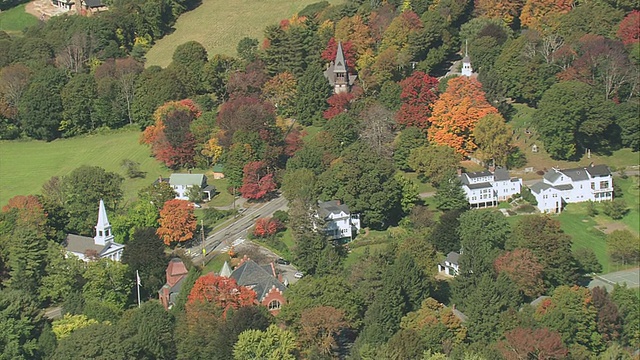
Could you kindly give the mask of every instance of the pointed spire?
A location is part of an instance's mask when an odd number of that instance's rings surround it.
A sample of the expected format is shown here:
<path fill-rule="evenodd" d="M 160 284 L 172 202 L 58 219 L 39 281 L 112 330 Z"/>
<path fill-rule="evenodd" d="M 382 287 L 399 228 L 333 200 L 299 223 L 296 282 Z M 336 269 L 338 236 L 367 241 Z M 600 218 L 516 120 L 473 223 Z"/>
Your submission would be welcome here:
<path fill-rule="evenodd" d="M 99 205 L 99 209 L 97 225 L 95 226 L 96 232 L 94 239 L 95 244 L 101 245 L 105 245 L 108 241 L 112 241 L 114 237 L 111 231 L 111 226 L 108 220 L 106 211 L 103 200 L 101 198 Z"/>
<path fill-rule="evenodd" d="M 345 60 L 341 42 L 338 42 L 338 48 L 337 46 L 336 56 L 334 64 L 334 72 L 339 73 L 346 73 L 347 71 L 346 62 Z"/>
<path fill-rule="evenodd" d="M 101 198 L 99 205 L 99 210 L 97 226 L 95 227 L 99 227 L 102 228 L 110 226 L 107 216 L 106 211 L 103 200 Z"/>
<path fill-rule="evenodd" d="M 462 60 L 462 64 L 461 75 L 469 77 L 473 75 L 473 70 L 471 64 L 470 58 L 468 54 L 468 40 L 465 40 L 465 55 L 463 59 Z"/>
<path fill-rule="evenodd" d="M 225 261 L 222 268 L 220 272 L 220 276 L 228 278 L 231 276 L 231 270 L 229 265 L 227 261 Z"/>

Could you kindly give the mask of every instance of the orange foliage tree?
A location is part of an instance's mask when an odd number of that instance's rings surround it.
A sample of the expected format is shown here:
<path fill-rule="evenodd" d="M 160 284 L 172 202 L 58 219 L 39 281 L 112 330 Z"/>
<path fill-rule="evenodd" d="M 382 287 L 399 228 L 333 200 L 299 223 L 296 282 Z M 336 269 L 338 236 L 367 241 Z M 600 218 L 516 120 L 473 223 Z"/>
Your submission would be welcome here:
<path fill-rule="evenodd" d="M 21 195 L 17 195 L 10 199 L 7 204 L 2 208 L 2 212 L 6 213 L 16 211 L 17 216 L 16 221 L 18 225 L 23 226 L 27 225 L 39 228 L 45 225 L 47 217 L 43 206 L 37 197 L 32 195 L 25 196 Z"/>
<path fill-rule="evenodd" d="M 530 249 L 516 249 L 507 252 L 497 258 L 494 262 L 495 271 L 499 274 L 504 272 L 511 281 L 516 284 L 519 290 L 527 296 L 533 298 L 543 293 L 544 289 L 542 276 L 544 268 Z"/>
<path fill-rule="evenodd" d="M 189 127 L 192 121 L 201 115 L 201 112 L 192 100 L 186 99 L 179 101 L 170 101 L 159 107 L 154 114 L 155 124 L 146 128 L 143 133 L 140 142 L 151 146 L 153 156 L 170 168 L 174 168 L 193 165 L 195 154 L 195 150 L 196 140 Z"/>
<path fill-rule="evenodd" d="M 521 25 L 528 28 L 544 32 L 557 26 L 560 15 L 569 12 L 572 8 L 575 1 L 573 0 L 527 0 L 522 10 L 520 17 Z"/>
<path fill-rule="evenodd" d="M 512 24 L 513 20 L 518 17 L 525 1 L 521 0 L 504 1 L 500 0 L 475 0 L 475 4 L 474 9 L 480 16 L 490 18 L 495 18 L 503 20 L 507 24 Z"/>
<path fill-rule="evenodd" d="M 192 239 L 197 225 L 197 220 L 194 214 L 194 209 L 192 204 L 185 200 L 173 199 L 167 201 L 160 212 L 160 217 L 158 221 L 160 226 L 156 232 L 166 245 L 178 242 L 183 242 Z"/>
<path fill-rule="evenodd" d="M 186 306 L 187 314 L 192 316 L 196 313 L 207 309 L 211 305 L 214 309 L 223 311 L 223 317 L 229 309 L 237 309 L 241 307 L 250 306 L 256 304 L 256 293 L 252 290 L 243 286 L 239 286 L 234 279 L 221 276 L 216 276 L 212 272 L 197 279 L 188 296 Z"/>
<path fill-rule="evenodd" d="M 487 100 L 479 82 L 473 78 L 462 76 L 450 80 L 446 90 L 434 104 L 431 116 L 428 121 L 432 124 L 428 134 L 430 141 L 437 144 L 449 146 L 453 148 L 459 153 L 466 156 L 477 147 L 473 140 L 473 132 L 478 121 L 484 116 L 499 112 Z"/>

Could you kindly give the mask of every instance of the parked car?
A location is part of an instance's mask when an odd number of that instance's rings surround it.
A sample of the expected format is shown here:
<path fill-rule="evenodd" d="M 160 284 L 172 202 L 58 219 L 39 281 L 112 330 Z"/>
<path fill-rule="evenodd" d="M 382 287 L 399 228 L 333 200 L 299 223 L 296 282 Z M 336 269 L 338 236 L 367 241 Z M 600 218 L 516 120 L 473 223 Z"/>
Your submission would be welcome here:
<path fill-rule="evenodd" d="M 299 279 L 303 277 L 305 275 L 301 272 L 296 272 L 294 275 L 295 278 Z"/>
<path fill-rule="evenodd" d="M 201 205 L 197 203 L 193 203 L 193 206 L 196 208 L 201 208 L 202 206 Z"/>
<path fill-rule="evenodd" d="M 276 263 L 282 265 L 290 265 L 290 261 L 286 260 L 282 258 L 278 258 L 277 260 L 276 258 Z"/>

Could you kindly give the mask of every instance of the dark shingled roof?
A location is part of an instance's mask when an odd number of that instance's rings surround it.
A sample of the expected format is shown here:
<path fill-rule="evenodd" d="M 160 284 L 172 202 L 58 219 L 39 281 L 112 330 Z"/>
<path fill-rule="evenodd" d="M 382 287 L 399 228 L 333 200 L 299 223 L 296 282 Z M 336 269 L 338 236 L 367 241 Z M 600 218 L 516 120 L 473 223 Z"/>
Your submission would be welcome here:
<path fill-rule="evenodd" d="M 574 187 L 570 184 L 565 184 L 567 185 L 559 185 L 553 186 L 555 189 L 563 191 L 570 190 L 574 189 L 572 188 Z"/>
<path fill-rule="evenodd" d="M 510 178 L 509 171 L 506 169 L 501 167 L 497 167 L 494 173 L 494 181 L 502 181 L 509 180 Z"/>
<path fill-rule="evenodd" d="M 89 8 L 93 8 L 105 6 L 102 2 L 101 0 L 84 0 L 85 3 Z"/>
<path fill-rule="evenodd" d="M 492 188 L 492 187 L 491 183 L 487 182 L 485 182 L 481 183 L 467 184 L 465 185 L 470 189 L 477 189 L 488 188 Z"/>
<path fill-rule="evenodd" d="M 534 184 L 529 187 L 532 192 L 539 194 L 541 191 L 546 190 L 550 188 L 552 188 L 552 186 L 543 182 L 539 182 Z"/>
<path fill-rule="evenodd" d="M 608 166 L 604 165 L 595 165 L 585 168 L 589 173 L 592 177 L 601 176 L 607 176 L 611 175 L 611 172 Z"/>
<path fill-rule="evenodd" d="M 460 254 L 456 252 L 450 252 L 447 256 L 445 261 L 449 262 L 449 263 L 457 265 L 458 263 L 459 265 L 459 260 Z"/>
<path fill-rule="evenodd" d="M 318 203 L 319 210 L 318 208 L 318 214 L 323 218 L 327 218 L 331 214 L 339 214 L 341 211 L 347 213 L 345 214 L 350 214 L 349 207 L 345 204 L 340 204 L 336 199 L 331 201 L 321 202 Z"/>
<path fill-rule="evenodd" d="M 571 169 L 559 170 L 563 173 L 567 176 L 568 176 L 574 181 L 579 181 L 588 180 L 589 176 L 586 171 L 585 168 L 573 168 Z"/>
<path fill-rule="evenodd" d="M 68 234 L 65 241 L 65 247 L 67 251 L 76 253 L 85 254 L 89 250 L 96 251 L 97 254 L 101 254 L 105 249 L 110 247 L 110 244 L 103 245 L 99 245 L 95 244 L 94 238 L 72 234 Z"/>
<path fill-rule="evenodd" d="M 547 180 L 552 183 L 554 182 L 561 177 L 561 174 L 553 169 L 551 169 L 544 174 L 543 178 Z"/>
<path fill-rule="evenodd" d="M 231 278 L 235 279 L 238 285 L 248 287 L 255 291 L 257 295 L 257 299 L 260 301 L 269 293 L 273 286 L 280 291 L 285 291 L 285 286 L 267 270 L 256 263 L 252 260 L 247 260 L 233 271 L 231 275 Z"/>
<path fill-rule="evenodd" d="M 476 178 L 481 177 L 492 176 L 493 174 L 491 172 L 487 171 L 479 171 L 481 172 L 476 172 L 466 173 L 469 178 Z"/>

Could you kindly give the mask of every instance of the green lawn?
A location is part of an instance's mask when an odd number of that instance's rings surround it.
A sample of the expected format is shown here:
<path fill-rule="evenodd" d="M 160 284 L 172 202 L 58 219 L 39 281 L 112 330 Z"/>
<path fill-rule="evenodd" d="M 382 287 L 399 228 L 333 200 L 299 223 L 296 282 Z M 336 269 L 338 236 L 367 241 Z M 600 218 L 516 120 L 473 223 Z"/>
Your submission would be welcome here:
<path fill-rule="evenodd" d="M 206 274 L 212 272 L 219 273 L 223 266 L 225 261 L 231 262 L 230 261 L 230 256 L 225 253 L 221 253 L 223 254 L 218 254 L 207 263 L 202 272 L 202 274 Z"/>
<path fill-rule="evenodd" d="M 20 5 L 5 11 L 0 12 L 0 31 L 4 31 L 11 35 L 22 35 L 22 30 L 30 26 L 38 24 L 38 19 L 32 15 L 25 12 L 25 8 L 26 4 L 22 4 Z"/>
<path fill-rule="evenodd" d="M 417 187 L 418 193 L 433 192 L 437 191 L 436 190 L 429 182 L 422 182 L 422 181 L 418 179 L 418 174 L 414 172 L 401 172 L 401 173 L 404 177 L 413 181 L 413 182 Z"/>
<path fill-rule="evenodd" d="M 229 186 L 228 179 L 217 179 L 215 180 L 211 178 L 208 182 L 207 180 L 208 184 L 215 186 L 218 193 L 215 196 L 208 204 L 211 206 L 225 206 L 229 205 L 233 203 L 233 195 L 228 192 L 227 189 Z"/>
<path fill-rule="evenodd" d="M 216 0 L 203 0 L 201 5 L 197 8 L 180 16 L 176 23 L 174 32 L 157 41 L 147 54 L 147 66 L 158 65 L 165 67 L 171 62 L 172 54 L 177 46 L 189 41 L 196 41 L 202 44 L 207 50 L 210 57 L 216 54 L 222 54 L 236 56 L 236 47 L 239 41 L 245 37 L 255 38 L 262 42 L 266 26 L 279 23 L 283 19 L 289 18 L 308 5 L 317 2 L 317 0 L 238 0 L 234 1 Z M 343 2 L 342 0 L 329 0 L 330 3 L 335 4 Z"/>
<path fill-rule="evenodd" d="M 148 147 L 137 142 L 141 132 L 135 131 L 125 131 L 102 135 L 93 135 L 57 140 L 51 142 L 35 141 L 0 141 L 0 205 L 7 203 L 8 199 L 16 195 L 38 194 L 43 184 L 53 176 L 63 176 L 82 165 L 90 165 L 103 167 L 108 171 L 119 173 L 125 177 L 123 188 L 126 200 L 131 200 L 135 198 L 139 189 L 149 185 L 161 174 L 165 177 L 171 172 L 150 156 L 150 151 Z M 127 179 L 119 163 L 124 159 L 129 159 L 141 163 L 141 170 L 147 173 L 146 178 Z"/>

